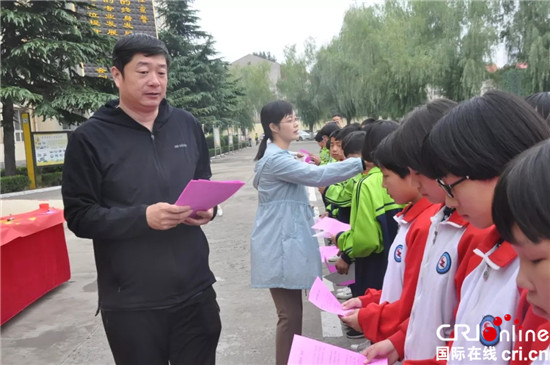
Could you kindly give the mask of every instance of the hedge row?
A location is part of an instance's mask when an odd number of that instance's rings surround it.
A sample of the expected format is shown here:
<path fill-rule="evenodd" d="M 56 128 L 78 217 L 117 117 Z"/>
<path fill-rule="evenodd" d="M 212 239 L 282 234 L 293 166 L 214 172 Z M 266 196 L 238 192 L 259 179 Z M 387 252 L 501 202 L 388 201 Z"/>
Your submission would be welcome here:
<path fill-rule="evenodd" d="M 4 176 L 0 177 L 0 193 L 6 193 L 22 191 L 28 189 L 30 182 L 29 178 L 25 175 L 17 175 L 13 176 Z"/>

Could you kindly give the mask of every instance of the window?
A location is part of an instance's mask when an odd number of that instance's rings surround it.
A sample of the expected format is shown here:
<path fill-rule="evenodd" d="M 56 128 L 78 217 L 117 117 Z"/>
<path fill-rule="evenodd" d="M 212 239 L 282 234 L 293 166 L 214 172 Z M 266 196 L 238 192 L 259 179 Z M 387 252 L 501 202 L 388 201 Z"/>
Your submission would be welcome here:
<path fill-rule="evenodd" d="M 14 117 L 14 138 L 16 142 L 23 142 L 23 127 L 21 114 L 25 111 L 22 110 L 16 109 L 13 111 L 15 112 Z"/>

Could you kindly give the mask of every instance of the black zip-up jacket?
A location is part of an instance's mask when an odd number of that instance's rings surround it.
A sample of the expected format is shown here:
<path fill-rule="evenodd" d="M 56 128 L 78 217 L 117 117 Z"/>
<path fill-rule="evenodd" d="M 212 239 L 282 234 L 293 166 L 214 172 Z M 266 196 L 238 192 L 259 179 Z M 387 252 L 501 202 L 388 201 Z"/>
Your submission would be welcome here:
<path fill-rule="evenodd" d="M 102 107 L 71 135 L 66 151 L 62 187 L 65 215 L 69 228 L 79 237 L 93 239 L 95 258 L 98 275 L 99 307 L 104 310 L 162 308 L 181 303 L 213 284 L 215 280 L 208 263 L 209 249 L 207 240 L 201 228 L 182 224 L 165 231 L 153 230 L 147 225 L 145 213 L 147 206 L 160 202 L 174 203 L 183 189 L 191 179 L 209 179 L 211 175 L 209 155 L 203 132 L 196 118 L 186 111 L 169 106 L 165 100 L 161 104 L 152 132 L 131 118 L 118 107 L 118 99 Z"/>

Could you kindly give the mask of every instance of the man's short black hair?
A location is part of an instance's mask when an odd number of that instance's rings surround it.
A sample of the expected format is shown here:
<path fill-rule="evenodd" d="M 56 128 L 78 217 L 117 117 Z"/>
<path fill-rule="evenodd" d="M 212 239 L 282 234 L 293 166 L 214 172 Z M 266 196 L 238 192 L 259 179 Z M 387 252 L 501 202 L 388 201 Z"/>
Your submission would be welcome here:
<path fill-rule="evenodd" d="M 342 128 L 337 130 L 336 133 L 330 135 L 333 137 L 338 141 L 343 141 L 346 136 L 353 132 L 359 131 L 361 129 L 359 124 L 355 123 L 352 123 Z"/>
<path fill-rule="evenodd" d="M 141 33 L 134 33 L 119 39 L 116 43 L 113 50 L 113 64 L 124 76 L 124 68 L 133 58 L 137 54 L 144 54 L 145 56 L 164 55 L 168 68 L 170 63 L 170 56 L 164 43 L 160 40 L 147 34 Z"/>
<path fill-rule="evenodd" d="M 516 244 L 516 239 L 511 231 L 515 224 L 531 242 L 537 243 L 544 239 L 550 239 L 550 196 L 549 192 L 550 182 L 550 140 L 545 140 L 517 156 L 507 167 L 500 177 L 495 189 L 492 211 L 493 220 L 502 238 Z"/>
<path fill-rule="evenodd" d="M 433 128 L 423 146 L 423 161 L 430 163 L 425 166 L 426 175 L 432 178 L 439 178 L 451 174 L 458 176 L 467 176 L 474 180 L 485 180 L 500 176 L 507 163 L 520 153 L 541 141 L 550 137 L 550 127 L 534 109 L 523 99 L 513 94 L 493 89 L 482 96 L 473 98 L 461 103 L 446 114 Z"/>

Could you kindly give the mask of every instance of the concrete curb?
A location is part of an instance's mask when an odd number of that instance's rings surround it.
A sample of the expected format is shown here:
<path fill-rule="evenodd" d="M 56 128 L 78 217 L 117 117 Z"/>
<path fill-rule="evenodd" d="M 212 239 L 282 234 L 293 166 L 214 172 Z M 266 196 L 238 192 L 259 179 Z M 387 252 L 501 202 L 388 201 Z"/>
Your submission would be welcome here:
<path fill-rule="evenodd" d="M 2 194 L 0 194 L 0 199 L 20 196 L 37 193 L 52 191 L 60 190 L 62 186 L 55 186 L 53 187 L 44 188 L 38 189 L 28 190 L 17 192 Z"/>

